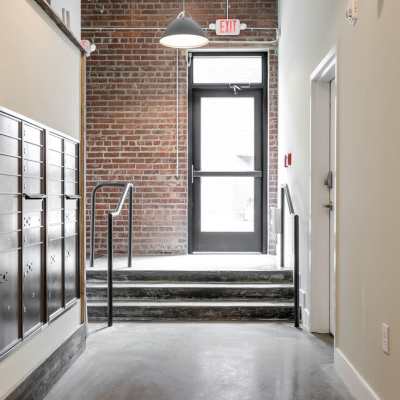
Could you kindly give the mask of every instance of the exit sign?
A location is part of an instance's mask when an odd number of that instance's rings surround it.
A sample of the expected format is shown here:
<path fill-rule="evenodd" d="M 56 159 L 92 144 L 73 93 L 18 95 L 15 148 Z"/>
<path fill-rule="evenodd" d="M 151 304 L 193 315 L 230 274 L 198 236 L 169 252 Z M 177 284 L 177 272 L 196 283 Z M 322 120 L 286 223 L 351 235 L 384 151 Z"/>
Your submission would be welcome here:
<path fill-rule="evenodd" d="M 240 20 L 238 19 L 218 19 L 216 22 L 216 27 L 215 25 L 216 33 L 217 35 L 228 36 L 240 35 L 241 27 Z"/>

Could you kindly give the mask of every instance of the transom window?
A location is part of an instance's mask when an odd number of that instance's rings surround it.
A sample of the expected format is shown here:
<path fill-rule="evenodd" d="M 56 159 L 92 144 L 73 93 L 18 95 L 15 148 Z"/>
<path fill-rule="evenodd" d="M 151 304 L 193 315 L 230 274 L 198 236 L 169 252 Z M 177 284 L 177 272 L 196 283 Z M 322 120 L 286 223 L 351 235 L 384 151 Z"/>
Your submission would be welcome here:
<path fill-rule="evenodd" d="M 194 53 L 193 60 L 193 84 L 228 84 L 232 83 L 253 84 L 261 84 L 263 80 L 262 65 L 263 67 L 262 57 L 257 55 L 255 56 L 212 56 L 196 56 Z"/>

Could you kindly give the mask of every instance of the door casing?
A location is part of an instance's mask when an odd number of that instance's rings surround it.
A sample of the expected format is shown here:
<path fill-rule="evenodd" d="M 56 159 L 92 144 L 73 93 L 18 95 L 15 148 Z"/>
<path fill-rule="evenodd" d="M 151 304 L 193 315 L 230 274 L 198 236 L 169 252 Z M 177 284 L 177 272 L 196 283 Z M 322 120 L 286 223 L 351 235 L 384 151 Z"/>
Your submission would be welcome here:
<path fill-rule="evenodd" d="M 336 245 L 335 241 L 336 233 L 336 116 L 337 88 L 336 77 L 330 81 L 330 132 L 329 155 L 331 176 L 332 184 L 330 189 L 329 187 L 329 200 L 333 207 L 330 211 L 329 216 L 329 246 L 330 244 L 329 252 L 330 286 L 329 290 L 330 294 L 330 324 L 329 333 L 335 336 L 336 328 L 336 319 L 335 315 L 336 311 L 336 279 L 335 281 L 336 273 Z"/>
<path fill-rule="evenodd" d="M 336 252 L 336 237 L 330 242 L 330 222 L 336 225 L 336 212 L 329 216 L 329 210 L 324 207 L 330 200 L 330 193 L 324 185 L 324 181 L 331 165 L 330 154 L 331 142 L 330 138 L 331 124 L 331 81 L 337 77 L 336 62 L 336 49 L 332 49 L 321 62 L 311 76 L 310 82 L 311 88 L 311 118 L 310 141 L 310 174 L 311 178 L 310 187 L 309 218 L 309 265 L 308 272 L 303 274 L 301 293 L 303 324 L 304 328 L 312 332 L 323 333 L 330 333 L 332 320 L 336 321 L 336 306 L 330 307 L 336 297 L 335 293 L 331 293 L 331 286 L 335 287 L 336 274 L 331 275 L 330 257 L 332 252 Z M 337 201 L 333 199 L 333 208 L 337 211 Z M 333 158 L 337 158 L 336 150 Z M 336 136 L 332 141 L 336 143 Z M 331 315 L 332 308 L 335 315 Z M 335 159 L 331 161 L 336 165 Z"/>

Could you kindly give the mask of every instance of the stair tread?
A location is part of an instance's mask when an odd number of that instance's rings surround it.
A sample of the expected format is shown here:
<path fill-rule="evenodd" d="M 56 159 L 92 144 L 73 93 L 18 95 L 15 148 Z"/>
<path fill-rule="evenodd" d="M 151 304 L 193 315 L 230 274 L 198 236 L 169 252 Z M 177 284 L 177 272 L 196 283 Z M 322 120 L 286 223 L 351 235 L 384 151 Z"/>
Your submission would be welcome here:
<path fill-rule="evenodd" d="M 113 288 L 170 288 L 168 289 L 181 288 L 227 288 L 260 289 L 266 288 L 271 289 L 289 288 L 293 288 L 293 284 L 274 284 L 266 283 L 262 284 L 256 283 L 216 283 L 212 282 L 202 283 L 189 283 L 185 282 L 179 283 L 163 283 L 155 282 L 157 283 L 148 282 L 144 283 L 132 282 L 122 282 L 118 281 L 113 283 Z M 107 283 L 93 282 L 88 281 L 87 288 L 107 288 Z"/>
<path fill-rule="evenodd" d="M 178 307 L 176 308 L 185 307 L 219 307 L 223 308 L 232 307 L 293 307 L 294 302 L 267 301 L 269 302 L 259 301 L 190 301 L 126 301 L 113 301 L 113 307 L 125 307 L 129 306 L 148 307 Z M 92 301 L 87 303 L 89 307 L 102 307 L 107 306 L 107 302 L 99 301 Z"/>

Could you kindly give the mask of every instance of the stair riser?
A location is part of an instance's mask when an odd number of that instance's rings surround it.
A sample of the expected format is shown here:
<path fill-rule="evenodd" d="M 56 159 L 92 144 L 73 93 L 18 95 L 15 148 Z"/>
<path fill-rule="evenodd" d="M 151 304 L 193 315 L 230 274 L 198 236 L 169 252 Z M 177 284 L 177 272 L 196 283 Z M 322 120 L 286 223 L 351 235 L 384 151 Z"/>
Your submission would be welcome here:
<path fill-rule="evenodd" d="M 237 288 L 113 288 L 113 296 L 115 301 L 133 299 L 138 300 L 138 299 L 151 301 L 152 300 L 208 300 L 212 299 L 221 300 L 235 300 L 239 299 L 258 300 L 270 300 L 293 301 L 294 292 L 292 287 L 286 288 L 264 288 L 260 289 L 250 288 Z M 87 294 L 89 301 L 105 301 L 107 297 L 107 292 L 106 288 L 94 288 L 88 287 Z"/>
<path fill-rule="evenodd" d="M 277 320 L 292 321 L 294 315 L 292 307 L 225 307 L 221 308 L 205 307 L 181 307 L 177 308 L 169 307 L 153 307 L 149 308 L 137 307 L 120 307 L 116 306 L 114 309 L 114 321 L 129 321 L 176 320 L 211 321 L 230 320 L 234 321 L 238 320 L 242 321 L 247 320 Z M 106 307 L 93 307 L 89 306 L 88 311 L 89 321 L 106 321 L 107 310 Z"/>
<path fill-rule="evenodd" d="M 226 282 L 257 283 L 286 284 L 293 283 L 293 272 L 289 270 L 277 271 L 137 271 L 133 270 L 117 270 L 113 272 L 113 282 L 144 282 L 148 281 L 159 282 L 195 282 L 199 283 L 203 282 L 228 283 Z M 87 268 L 87 280 L 95 282 L 105 282 L 107 279 L 107 272 L 103 270 L 95 270 Z"/>

